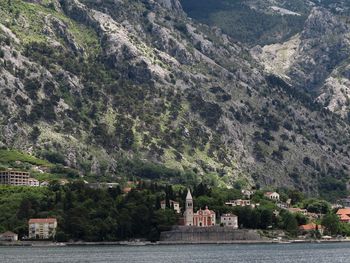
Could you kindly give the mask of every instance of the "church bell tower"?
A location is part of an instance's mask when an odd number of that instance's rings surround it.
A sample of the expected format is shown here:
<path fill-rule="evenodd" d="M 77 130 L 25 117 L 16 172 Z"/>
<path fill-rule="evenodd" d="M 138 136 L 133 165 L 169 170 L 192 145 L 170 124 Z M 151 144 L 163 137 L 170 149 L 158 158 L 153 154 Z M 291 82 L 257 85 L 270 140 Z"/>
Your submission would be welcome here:
<path fill-rule="evenodd" d="M 186 198 L 186 203 L 185 220 L 185 225 L 188 226 L 193 226 L 193 199 L 190 191 L 188 188 L 188 192 Z"/>

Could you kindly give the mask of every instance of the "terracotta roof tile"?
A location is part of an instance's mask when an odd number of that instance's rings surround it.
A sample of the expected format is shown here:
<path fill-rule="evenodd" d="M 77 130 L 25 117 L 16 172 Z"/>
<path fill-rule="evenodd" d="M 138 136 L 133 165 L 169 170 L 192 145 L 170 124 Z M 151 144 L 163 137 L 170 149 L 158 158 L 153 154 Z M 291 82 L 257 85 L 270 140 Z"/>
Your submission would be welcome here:
<path fill-rule="evenodd" d="M 55 218 L 37 218 L 35 219 L 31 219 L 29 220 L 29 224 L 40 223 L 53 223 L 57 222 L 57 219 Z"/>

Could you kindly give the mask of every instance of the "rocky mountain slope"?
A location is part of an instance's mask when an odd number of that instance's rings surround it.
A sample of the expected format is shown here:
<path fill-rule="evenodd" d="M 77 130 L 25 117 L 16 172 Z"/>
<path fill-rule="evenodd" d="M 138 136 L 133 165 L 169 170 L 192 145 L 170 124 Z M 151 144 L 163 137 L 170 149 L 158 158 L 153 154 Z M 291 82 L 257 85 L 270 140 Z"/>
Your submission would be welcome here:
<path fill-rule="evenodd" d="M 350 165 L 349 148 L 350 136 L 348 123 L 323 107 L 300 89 L 296 89 L 280 77 L 268 73 L 251 55 L 249 50 L 217 29 L 213 29 L 189 19 L 177 0 L 96 1 L 88 0 L 45 0 L 25 1 L 13 0 L 0 2 L 0 64 L 0 123 L 1 129 L 0 142 L 2 146 L 19 149 L 80 170 L 82 175 L 109 176 L 130 175 L 136 160 L 161 164 L 168 168 L 185 171 L 185 178 L 201 178 L 227 185 L 241 184 L 295 187 L 309 193 L 325 192 L 344 187 L 348 179 Z M 143 169 L 138 175 L 154 178 L 160 175 L 151 170 Z"/>
<path fill-rule="evenodd" d="M 350 37 L 350 28 L 348 22 L 348 17 L 334 13 L 323 7 L 314 7 L 305 23 L 303 30 L 301 32 L 284 43 L 265 46 L 262 48 L 255 48 L 253 51 L 254 55 L 263 62 L 267 71 L 272 72 L 281 76 L 294 86 L 307 91 L 320 103 L 329 110 L 338 114 L 347 120 L 350 116 L 350 102 L 349 79 Z"/>

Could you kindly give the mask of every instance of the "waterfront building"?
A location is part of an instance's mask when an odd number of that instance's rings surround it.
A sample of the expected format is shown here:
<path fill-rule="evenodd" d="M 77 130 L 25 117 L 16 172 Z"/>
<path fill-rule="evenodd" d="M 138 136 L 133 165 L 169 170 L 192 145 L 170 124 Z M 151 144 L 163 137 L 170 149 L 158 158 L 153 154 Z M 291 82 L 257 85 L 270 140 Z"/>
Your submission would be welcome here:
<path fill-rule="evenodd" d="M 179 202 L 177 202 L 173 200 L 169 200 L 170 208 L 173 208 L 176 213 L 180 214 L 181 210 Z M 160 204 L 161 205 L 161 209 L 163 209 L 163 211 L 166 207 L 166 200 L 162 200 Z"/>
<path fill-rule="evenodd" d="M 322 225 L 314 224 L 316 223 L 312 223 L 308 224 L 299 226 L 299 230 L 304 233 L 310 232 L 313 231 L 319 231 L 321 235 L 322 235 L 324 231 L 324 227 Z"/>
<path fill-rule="evenodd" d="M 29 225 L 29 239 L 49 239 L 54 237 L 56 233 L 57 225 L 57 220 L 54 218 L 37 218 L 35 219 L 30 219 L 28 223 Z"/>
<path fill-rule="evenodd" d="M 0 236 L 0 241 L 7 241 L 9 242 L 18 241 L 18 235 L 15 233 L 8 231 L 7 232 L 1 233 Z"/>
<path fill-rule="evenodd" d="M 28 185 L 29 176 L 29 172 L 17 171 L 7 170 L 9 171 L 1 171 L 0 174 L 0 184 L 7 185 L 20 186 L 24 186 Z"/>
<path fill-rule="evenodd" d="M 263 195 L 266 197 L 271 200 L 275 201 L 279 201 L 280 199 L 280 195 L 276 192 L 267 192 Z"/>
<path fill-rule="evenodd" d="M 236 215 L 229 213 L 221 215 L 221 221 L 220 221 L 223 226 L 231 227 L 235 229 L 238 229 L 238 217 Z"/>
<path fill-rule="evenodd" d="M 188 226 L 206 227 L 213 226 L 216 224 L 216 215 L 214 211 L 210 210 L 207 206 L 204 210 L 200 209 L 195 213 L 194 214 L 193 207 L 193 199 L 190 191 L 189 189 L 186 198 L 186 209 L 184 214 L 185 220 L 185 225 Z"/>

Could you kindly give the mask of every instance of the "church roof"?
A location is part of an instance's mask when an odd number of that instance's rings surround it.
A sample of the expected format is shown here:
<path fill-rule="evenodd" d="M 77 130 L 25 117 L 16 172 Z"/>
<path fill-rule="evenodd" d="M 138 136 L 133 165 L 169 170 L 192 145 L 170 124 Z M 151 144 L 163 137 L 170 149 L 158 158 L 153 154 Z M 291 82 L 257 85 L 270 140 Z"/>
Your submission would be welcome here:
<path fill-rule="evenodd" d="M 190 191 L 188 188 L 188 194 L 187 192 L 186 201 L 188 199 L 192 199 L 192 196 Z"/>

